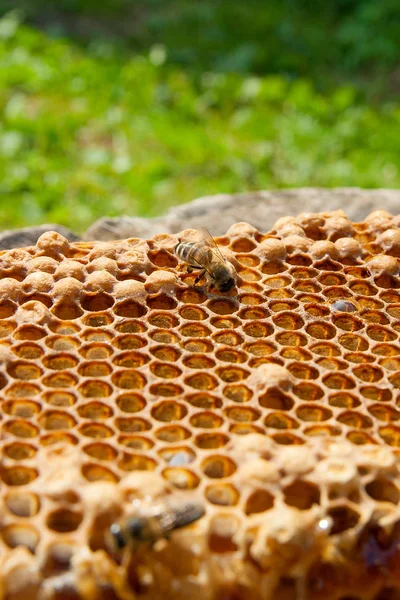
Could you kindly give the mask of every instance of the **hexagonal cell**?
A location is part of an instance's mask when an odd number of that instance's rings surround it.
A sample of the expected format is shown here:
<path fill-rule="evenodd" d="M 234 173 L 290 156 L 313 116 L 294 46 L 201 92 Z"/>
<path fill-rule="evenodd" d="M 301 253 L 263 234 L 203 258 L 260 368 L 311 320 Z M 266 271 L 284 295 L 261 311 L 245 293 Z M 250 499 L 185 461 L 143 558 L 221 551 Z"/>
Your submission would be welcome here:
<path fill-rule="evenodd" d="M 263 338 L 267 337 L 273 333 L 274 331 L 272 327 L 269 323 L 262 323 L 258 321 L 248 323 L 242 326 L 243 332 L 247 335 L 251 337 L 259 338 Z"/>
<path fill-rule="evenodd" d="M 301 445 L 305 443 L 305 440 L 297 435 L 294 434 L 289 432 L 286 432 L 282 433 L 277 433 L 272 435 L 271 438 L 277 443 L 283 445 Z"/>
<path fill-rule="evenodd" d="M 362 279 L 356 279 L 349 282 L 348 286 L 351 291 L 356 295 L 363 296 L 372 296 L 376 295 L 379 291 L 377 287 L 366 281 Z"/>
<path fill-rule="evenodd" d="M 266 318 L 270 315 L 267 310 L 260 306 L 245 308 L 240 311 L 238 315 L 240 319 L 245 320 L 261 320 Z"/>
<path fill-rule="evenodd" d="M 41 410 L 41 405 L 35 402 L 28 400 L 10 400 L 2 403 L 2 410 L 3 414 L 11 415 L 17 417 L 29 419 L 33 417 L 38 414 Z"/>
<path fill-rule="evenodd" d="M 282 430 L 291 429 L 295 429 L 299 427 L 299 423 L 293 418 L 284 412 L 272 412 L 264 418 L 264 425 L 270 428 Z"/>
<path fill-rule="evenodd" d="M 78 441 L 77 437 L 69 433 L 58 431 L 43 435 L 40 436 L 40 442 L 42 446 L 49 446 L 55 444 L 62 444 L 77 445 Z"/>
<path fill-rule="evenodd" d="M 139 318 L 143 316 L 147 313 L 148 309 L 143 305 L 133 300 L 126 300 L 119 303 L 114 306 L 113 311 L 117 316 L 121 317 L 125 317 L 133 319 Z"/>
<path fill-rule="evenodd" d="M 43 364 L 47 369 L 56 370 L 66 370 L 73 369 L 77 365 L 79 361 L 75 356 L 66 353 L 63 353 L 52 356 L 47 356 L 42 360 Z"/>
<path fill-rule="evenodd" d="M 370 435 L 365 432 L 361 431 L 350 431 L 346 436 L 347 439 L 352 443 L 356 445 L 376 444 L 377 443 L 375 439 Z"/>
<path fill-rule="evenodd" d="M 341 435 L 341 429 L 338 427 L 327 425 L 316 425 L 304 428 L 304 434 L 311 437 L 330 437 L 337 436 Z"/>
<path fill-rule="evenodd" d="M 221 367 L 216 369 L 216 373 L 219 378 L 228 383 L 232 383 L 240 381 L 247 379 L 250 374 L 250 372 L 240 367 L 234 366 L 227 366 L 225 367 Z"/>
<path fill-rule="evenodd" d="M 380 360 L 380 365 L 384 368 L 390 371 L 395 371 L 400 370 L 400 359 L 398 358 L 386 358 Z"/>
<path fill-rule="evenodd" d="M 114 483 L 118 482 L 118 478 L 116 474 L 112 471 L 106 467 L 95 464 L 87 464 L 82 467 L 82 475 L 89 481 L 108 481 Z"/>
<path fill-rule="evenodd" d="M 207 353 L 212 352 L 213 348 L 213 344 L 210 340 L 200 339 L 191 339 L 184 341 L 181 345 L 183 349 L 189 352 L 198 353 Z M 219 335 L 221 334 L 213 334 L 215 335 Z M 224 335 L 223 332 L 221 335 Z"/>
<path fill-rule="evenodd" d="M 320 285 L 316 281 L 304 279 L 304 280 L 293 281 L 292 288 L 297 292 L 301 292 L 305 293 L 318 294 L 322 289 Z"/>
<path fill-rule="evenodd" d="M 117 354 L 113 359 L 112 362 L 115 366 L 133 369 L 140 367 L 148 363 L 150 359 L 146 354 L 134 351 L 128 351 Z M 81 375 L 91 377 L 108 375 L 113 371 L 108 364 L 103 362 L 92 362 L 81 366 L 78 370 Z M 99 373 L 91 373 L 91 371 L 99 371 Z M 105 365 L 108 368 L 104 368 Z"/>
<path fill-rule="evenodd" d="M 94 380 L 89 380 L 84 382 L 79 386 L 78 391 L 83 397 L 88 398 L 104 398 L 109 396 L 112 394 L 112 390 L 111 386 L 107 383 L 102 381 Z M 119 387 L 124 387 L 123 385 Z"/>
<path fill-rule="evenodd" d="M 122 334 L 129 334 L 142 333 L 146 331 L 147 327 L 142 321 L 136 320 L 126 319 L 114 326 L 116 331 Z"/>
<path fill-rule="evenodd" d="M 183 319 L 188 320 L 200 321 L 204 320 L 208 318 L 208 313 L 204 309 L 197 306 L 187 305 L 179 309 L 179 314 Z"/>
<path fill-rule="evenodd" d="M 245 385 L 241 384 L 233 385 L 228 385 L 223 389 L 223 393 L 225 397 L 235 402 L 239 403 L 243 403 L 248 402 L 251 398 L 253 394 Z"/>
<path fill-rule="evenodd" d="M 148 319 L 149 324 L 155 327 L 165 329 L 169 329 L 177 327 L 179 323 L 179 319 L 175 316 L 166 312 L 155 312 L 149 316 Z"/>
<path fill-rule="evenodd" d="M 7 373 L 13 378 L 25 381 L 39 378 L 44 372 L 36 365 L 26 361 L 13 361 L 7 365 Z"/>
<path fill-rule="evenodd" d="M 16 328 L 17 327 L 16 323 L 12 322 L 4 321 L 0 321 L 0 338 L 5 338 L 11 335 Z M 18 339 L 26 339 L 22 337 L 23 338 L 15 338 Z M 15 334 L 18 335 L 18 333 Z M 37 339 L 39 338 L 34 338 Z"/>
<path fill-rule="evenodd" d="M 177 306 L 177 301 L 172 297 L 166 294 L 161 293 L 154 296 L 149 297 L 146 302 L 148 307 L 153 310 L 162 310 L 169 311 L 175 309 Z"/>
<path fill-rule="evenodd" d="M 308 341 L 307 336 L 301 333 L 297 332 L 282 332 L 276 334 L 275 338 L 276 342 L 283 346 L 297 347 L 300 346 L 306 346 Z"/>
<path fill-rule="evenodd" d="M 324 322 L 315 322 L 310 324 L 306 327 L 306 331 L 308 335 L 316 339 L 326 340 L 334 338 L 336 334 L 336 331 L 334 326 L 328 323 Z"/>
<path fill-rule="evenodd" d="M 326 408 L 321 406 L 309 405 L 303 405 L 297 408 L 296 413 L 297 417 L 304 421 L 322 422 L 330 419 L 333 415 L 332 411 Z"/>
<path fill-rule="evenodd" d="M 81 305 L 83 309 L 89 312 L 95 312 L 104 311 L 112 307 L 114 303 L 114 300 L 112 296 L 103 292 L 96 293 L 88 293 L 84 294 L 81 300 Z"/>
<path fill-rule="evenodd" d="M 180 442 L 191 437 L 192 433 L 186 428 L 182 426 L 176 425 L 169 425 L 157 429 L 154 433 L 155 437 L 161 441 L 168 443 L 175 443 Z"/>
<path fill-rule="evenodd" d="M 151 422 L 149 420 L 139 417 L 126 417 L 122 418 L 115 418 L 115 426 L 122 432 L 132 433 L 150 430 L 152 426 Z"/>
<path fill-rule="evenodd" d="M 185 405 L 178 403 L 174 401 L 163 401 L 158 404 L 152 407 L 151 412 L 152 417 L 158 421 L 169 422 L 180 420 L 186 416 L 187 412 Z"/>
<path fill-rule="evenodd" d="M 118 454 L 118 453 L 113 447 L 108 444 L 97 442 L 99 443 L 91 443 L 86 445 L 82 448 L 85 453 L 89 456 L 98 460 L 108 461 L 115 460 Z"/>
<path fill-rule="evenodd" d="M 235 462 L 231 459 L 226 456 L 220 455 L 211 455 L 204 459 L 201 464 L 201 467 L 205 475 L 210 478 L 215 479 L 225 478 L 231 476 L 235 472 L 237 468 Z"/>
<path fill-rule="evenodd" d="M 333 286 L 334 287 L 324 288 L 322 292 L 329 302 L 331 303 L 339 300 L 342 301 L 345 299 L 352 301 L 354 298 L 350 291 L 345 288 L 341 287 Z"/>
<path fill-rule="evenodd" d="M 33 360 L 38 359 L 42 357 L 44 353 L 43 349 L 38 345 L 31 342 L 25 342 L 11 348 L 12 350 L 18 357 Z"/>
<path fill-rule="evenodd" d="M 252 423 L 236 423 L 229 426 L 229 432 L 230 432 L 236 435 L 246 435 L 254 433 L 257 433 L 265 435 L 265 428 L 255 425 Z"/>
<path fill-rule="evenodd" d="M 240 326 L 240 320 L 234 317 L 224 316 L 226 317 L 212 317 L 210 321 L 210 324 L 214 327 L 220 329 L 234 329 Z"/>
<path fill-rule="evenodd" d="M 79 345 L 79 341 L 71 336 L 66 336 L 56 335 L 48 337 L 45 341 L 46 345 L 53 350 L 59 352 L 67 352 L 71 350 L 74 351 L 78 349 Z M 20 345 L 23 346 L 23 344 Z"/>
<path fill-rule="evenodd" d="M 288 312 L 282 312 L 272 318 L 273 322 L 276 327 L 280 327 L 286 330 L 292 331 L 300 329 L 304 326 L 304 322 L 302 318 L 298 315 L 294 313 Z"/>
<path fill-rule="evenodd" d="M 344 334 L 339 337 L 339 343 L 348 350 L 356 352 L 363 352 L 369 348 L 369 344 L 364 338 L 359 335 L 353 334 Z"/>
<path fill-rule="evenodd" d="M 46 336 L 46 331 L 44 328 L 34 325 L 23 325 L 17 329 L 14 334 L 14 338 L 18 340 L 29 340 L 33 341 L 38 340 Z M 16 327 L 16 324 L 11 322 L 0 322 L 0 337 L 5 337 L 9 335 L 13 332 Z"/>
<path fill-rule="evenodd" d="M 125 334 L 127 335 L 118 336 L 114 341 L 114 346 L 121 350 L 135 350 L 140 349 L 146 346 L 148 342 L 144 337 L 133 334 Z M 84 358 L 91 359 L 95 359 L 108 358 L 113 353 L 113 349 L 105 344 L 91 344 L 81 348 L 80 352 Z"/>
<path fill-rule="evenodd" d="M 150 386 L 150 393 L 156 396 L 169 397 L 175 397 L 181 395 L 183 392 L 183 388 L 177 384 L 162 382 L 160 383 L 154 384 Z"/>
<path fill-rule="evenodd" d="M 150 251 L 148 253 L 148 257 L 151 262 L 158 267 L 165 268 L 174 268 L 177 266 L 178 262 L 177 258 L 173 254 L 163 249 L 158 250 Z"/>
<path fill-rule="evenodd" d="M 280 299 L 282 300 L 276 300 L 269 302 L 268 306 L 270 310 L 274 312 L 293 311 L 298 307 L 299 303 L 296 301 L 291 301 Z"/>
<path fill-rule="evenodd" d="M 389 425 L 384 427 L 379 428 L 378 432 L 380 437 L 382 438 L 385 443 L 391 446 L 400 447 L 400 428 L 393 425 Z"/>
<path fill-rule="evenodd" d="M 48 411 L 41 415 L 38 421 L 41 428 L 47 430 L 51 430 L 70 429 L 74 427 L 76 423 L 75 419 L 71 415 L 66 412 L 53 410 L 55 411 Z"/>
<path fill-rule="evenodd" d="M 177 298 L 180 302 L 184 303 L 193 304 L 200 304 L 204 302 L 207 298 L 205 294 L 199 290 L 192 288 L 188 288 L 190 289 L 177 290 Z"/>
<path fill-rule="evenodd" d="M 3 423 L 2 429 L 3 433 L 12 435 L 16 437 L 23 438 L 32 438 L 37 436 L 39 432 L 38 427 L 28 421 L 16 419 Z"/>
<path fill-rule="evenodd" d="M 33 468 L 21 465 L 10 467 L 4 467 L 1 474 L 3 482 L 8 486 L 19 486 L 26 485 L 33 481 L 37 478 L 39 474 L 37 470 Z"/>
<path fill-rule="evenodd" d="M 165 329 L 158 329 L 154 331 L 149 333 L 149 338 L 158 343 L 165 344 L 172 344 L 170 345 L 178 344 L 179 338 L 177 334 L 169 331 Z"/>
<path fill-rule="evenodd" d="M 236 406 L 233 406 L 225 408 L 224 412 L 227 417 L 228 418 L 234 421 L 243 422 L 249 422 L 256 421 L 260 417 L 261 413 L 257 410 L 253 408 L 247 407 Z"/>
<path fill-rule="evenodd" d="M 227 347 L 229 348 L 223 348 L 216 351 L 215 355 L 217 359 L 223 362 L 236 363 L 242 363 L 246 361 L 248 357 L 246 353 Z"/>
<path fill-rule="evenodd" d="M 372 353 L 379 356 L 388 357 L 395 357 L 399 355 L 400 353 L 400 347 L 394 344 L 376 344 L 371 350 Z"/>
<path fill-rule="evenodd" d="M 269 510 L 273 507 L 274 503 L 274 497 L 268 490 L 262 489 L 257 489 L 250 494 L 246 501 L 244 509 L 245 514 L 249 515 L 253 514 L 257 514 L 265 512 Z"/>
<path fill-rule="evenodd" d="M 235 506 L 238 502 L 240 498 L 239 492 L 237 490 L 233 485 L 224 483 L 220 483 L 214 484 L 208 486 L 205 491 L 205 497 L 211 504 L 219 506 Z"/>
<path fill-rule="evenodd" d="M 381 389 L 374 386 L 366 386 L 360 388 L 360 392 L 366 399 L 373 400 L 381 402 L 386 402 L 391 400 L 392 394 L 391 390 L 387 389 Z"/>
<path fill-rule="evenodd" d="M 320 492 L 317 486 L 310 482 L 304 480 L 298 479 L 283 489 L 284 496 L 284 500 L 287 505 L 295 507 L 301 510 L 308 510 L 315 504 L 319 504 L 320 500 Z"/>
<path fill-rule="evenodd" d="M 318 280 L 322 285 L 327 287 L 334 286 L 346 285 L 347 280 L 343 274 L 335 272 L 327 272 L 329 273 L 324 273 L 319 276 Z"/>
<path fill-rule="evenodd" d="M 299 362 L 289 364 L 288 369 L 293 376 L 299 379 L 308 380 L 313 380 L 319 378 L 319 373 L 317 369 L 309 365 Z"/>
<path fill-rule="evenodd" d="M 162 472 L 163 477 L 170 483 L 175 487 L 179 489 L 194 489 L 199 486 L 200 481 L 199 477 L 195 473 L 188 469 L 180 467 L 166 467 Z"/>
<path fill-rule="evenodd" d="M 185 400 L 194 407 L 209 410 L 222 407 L 222 403 L 221 399 L 205 392 L 200 392 L 198 393 L 185 395 Z"/>
<path fill-rule="evenodd" d="M 353 352 L 355 353 L 347 353 L 345 354 L 345 358 L 347 361 L 360 364 L 371 363 L 375 361 L 375 357 L 372 357 L 374 356 L 363 353 Z"/>
<path fill-rule="evenodd" d="M 120 435 L 117 440 L 120 445 L 130 448 L 142 451 L 147 451 L 154 447 L 154 442 L 146 437 L 141 435 Z"/>
<path fill-rule="evenodd" d="M 88 419 L 95 421 L 99 421 L 104 420 L 109 418 L 113 415 L 113 411 L 111 407 L 107 405 L 100 402 L 88 402 L 90 403 L 83 404 L 78 407 L 78 413 L 81 418 Z"/>
<path fill-rule="evenodd" d="M 223 433 L 213 432 L 211 433 L 204 433 L 198 434 L 195 438 L 194 442 L 197 447 L 203 449 L 215 449 L 220 448 L 226 445 L 229 441 L 229 436 Z"/>
<path fill-rule="evenodd" d="M 196 428 L 212 429 L 220 427 L 223 423 L 223 419 L 218 415 L 210 411 L 204 411 L 195 414 L 191 416 L 190 421 L 191 425 Z"/>
<path fill-rule="evenodd" d="M 379 502 L 389 502 L 396 505 L 399 503 L 400 497 L 400 493 L 398 489 L 394 483 L 388 479 L 381 477 L 383 478 L 378 478 L 371 481 L 365 485 L 365 490 L 370 497 Z"/>
<path fill-rule="evenodd" d="M 60 335 L 67 335 L 65 336 L 73 335 L 80 332 L 81 328 L 78 324 L 70 322 L 53 322 L 48 325 L 50 330 L 54 333 Z"/>
<path fill-rule="evenodd" d="M 14 383 L 8 387 L 6 392 L 7 396 L 23 398 L 32 397 L 39 395 L 41 391 L 41 389 L 38 385 L 30 383 L 24 382 Z M 6 378 L 0 373 L 0 388 L 3 388 L 7 383 Z"/>
<path fill-rule="evenodd" d="M 317 363 L 318 367 L 321 367 L 328 370 L 344 370 L 348 367 L 348 363 L 346 361 L 340 360 L 336 358 L 324 357 L 317 359 L 316 363 Z"/>
<path fill-rule="evenodd" d="M 181 326 L 179 330 L 184 337 L 203 338 L 203 337 L 207 338 L 211 336 L 211 330 L 206 326 L 202 324 L 192 323 L 188 323 Z"/>
<path fill-rule="evenodd" d="M 352 389 L 355 387 L 355 383 L 353 379 L 343 373 L 338 373 L 334 372 L 327 375 L 323 377 L 323 382 L 325 386 L 331 389 Z"/>
<path fill-rule="evenodd" d="M 40 504 L 38 496 L 31 492 L 20 490 L 12 490 L 7 495 L 5 499 L 5 504 L 11 513 L 19 517 L 33 517 L 40 511 Z"/>
<path fill-rule="evenodd" d="M 25 547 L 33 553 L 40 539 L 40 535 L 36 528 L 31 525 L 25 524 L 11 524 L 4 527 L 1 532 L 1 537 L 4 543 L 10 548 Z"/>
<path fill-rule="evenodd" d="M 377 342 L 388 342 L 396 340 L 398 336 L 395 332 L 388 328 L 382 326 L 376 325 L 372 325 L 367 327 L 366 333 L 371 339 Z"/>
<path fill-rule="evenodd" d="M 293 393 L 301 399 L 307 401 L 315 401 L 319 400 L 323 398 L 324 394 L 323 390 L 317 385 L 313 383 L 309 382 L 303 382 L 296 384 L 293 388 Z"/>
<path fill-rule="evenodd" d="M 193 388 L 203 390 L 211 390 L 218 386 L 218 382 L 215 377 L 210 374 L 200 372 L 202 373 L 196 373 L 192 375 L 185 378 L 185 384 Z"/>
<path fill-rule="evenodd" d="M 207 370 L 212 369 L 215 365 L 215 361 L 212 359 L 202 354 L 192 354 L 191 356 L 185 357 L 182 361 L 185 367 L 192 369 L 203 369 Z"/>
<path fill-rule="evenodd" d="M 7 444 L 3 447 L 3 452 L 5 456 L 13 460 L 18 460 L 16 461 L 25 460 L 34 457 L 37 451 L 36 447 L 30 444 L 19 442 L 14 442 Z"/>
<path fill-rule="evenodd" d="M 112 376 L 112 381 L 117 387 L 125 389 L 140 389 L 144 387 L 147 382 L 145 376 L 138 372 L 132 369 L 125 369 L 127 370 L 116 371 Z M 104 384 L 104 382 L 93 382 L 93 384 L 96 383 L 97 385 Z M 87 382 L 82 385 L 86 385 L 92 382 Z"/>
<path fill-rule="evenodd" d="M 128 453 L 124 453 L 122 458 L 118 462 L 118 466 L 120 470 L 127 471 L 154 471 L 157 466 L 157 462 L 153 459 L 149 457 L 143 455 L 139 455 Z"/>
<path fill-rule="evenodd" d="M 284 393 L 279 389 L 271 388 L 262 395 L 258 399 L 260 406 L 266 408 L 282 410 L 289 410 L 293 407 L 294 403 L 293 399 L 288 395 Z"/>
<path fill-rule="evenodd" d="M 140 394 L 134 393 L 125 393 L 117 397 L 116 403 L 118 407 L 121 411 L 129 413 L 133 413 L 138 412 L 144 409 L 146 405 L 146 401 Z"/>
<path fill-rule="evenodd" d="M 178 446 L 174 447 L 170 447 L 164 448 L 158 451 L 159 456 L 168 463 L 171 467 L 180 467 L 191 463 L 195 460 L 196 456 L 195 452 L 190 448 L 186 446 Z"/>
<path fill-rule="evenodd" d="M 312 354 L 306 350 L 302 348 L 296 347 L 284 347 L 280 352 L 280 356 L 285 359 L 300 361 L 306 361 L 312 359 Z"/>
<path fill-rule="evenodd" d="M 328 510 L 327 514 L 332 520 L 332 524 L 330 532 L 330 535 L 336 535 L 350 529 L 354 528 L 358 524 L 360 517 L 360 513 L 347 504 L 333 506 Z"/>
<path fill-rule="evenodd" d="M 372 427 L 373 423 L 371 419 L 364 414 L 353 411 L 348 410 L 339 414 L 337 418 L 339 422 L 356 429 L 363 429 Z"/>
<path fill-rule="evenodd" d="M 101 423 L 85 423 L 79 427 L 79 431 L 83 436 L 98 439 L 102 439 L 110 437 L 114 435 L 114 431 L 106 425 Z"/>
<path fill-rule="evenodd" d="M 330 395 L 328 401 L 330 405 L 335 407 L 342 408 L 350 409 L 358 407 L 361 403 L 357 397 L 345 392 L 340 392 L 335 394 Z"/>
<path fill-rule="evenodd" d="M 388 325 L 390 321 L 389 320 L 386 316 L 386 315 L 381 312 L 374 310 L 366 310 L 362 312 L 361 316 L 363 320 L 370 323 L 374 323 L 382 325 Z"/>
<path fill-rule="evenodd" d="M 74 320 L 82 316 L 84 313 L 81 307 L 76 303 L 72 301 L 61 301 L 56 304 L 51 310 L 52 314 L 61 320 L 64 321 Z"/>
<path fill-rule="evenodd" d="M 113 315 L 106 313 L 99 313 L 95 314 L 91 313 L 87 315 L 85 315 L 82 319 L 83 326 L 97 328 L 106 327 L 112 324 L 114 320 Z"/>
<path fill-rule="evenodd" d="M 365 382 L 372 383 L 379 381 L 383 376 L 382 370 L 378 367 L 366 364 L 363 364 L 353 368 L 353 374 L 358 378 Z"/>
<path fill-rule="evenodd" d="M 99 342 L 103 341 L 108 342 L 112 340 L 114 334 L 112 332 L 101 329 L 96 330 L 95 328 L 91 330 L 85 330 L 81 335 L 82 340 L 89 343 L 94 342 Z"/>
<path fill-rule="evenodd" d="M 55 388 L 69 388 L 73 387 L 77 384 L 78 380 L 76 376 L 66 372 L 57 372 L 44 378 L 43 378 L 42 382 L 45 386 Z"/>

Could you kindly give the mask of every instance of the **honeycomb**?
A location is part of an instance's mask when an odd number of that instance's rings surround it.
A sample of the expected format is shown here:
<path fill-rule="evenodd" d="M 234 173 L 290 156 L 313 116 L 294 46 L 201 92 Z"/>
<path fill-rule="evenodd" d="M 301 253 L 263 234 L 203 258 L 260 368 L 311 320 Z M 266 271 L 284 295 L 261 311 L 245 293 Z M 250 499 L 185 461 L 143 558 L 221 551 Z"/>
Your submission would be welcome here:
<path fill-rule="evenodd" d="M 194 240 L 195 231 L 157 235 L 150 240 L 131 239 L 109 243 L 71 243 L 55 232 L 42 234 L 35 246 L 0 253 L 1 462 L 0 513 L 0 598 L 6 600 L 130 600 L 186 599 L 190 593 L 197 600 L 390 600 L 400 599 L 400 521 L 399 517 L 400 389 L 400 218 L 379 210 L 360 223 L 353 223 L 341 211 L 280 219 L 266 235 L 244 222 L 234 225 L 216 242 L 237 273 L 237 286 L 226 295 L 206 286 L 194 286 L 195 273 L 186 272 L 172 251 L 178 240 Z M 204 503 L 205 517 L 165 539 L 117 554 L 108 541 L 110 526 L 130 517 L 136 504 L 150 508 L 171 498 Z"/>

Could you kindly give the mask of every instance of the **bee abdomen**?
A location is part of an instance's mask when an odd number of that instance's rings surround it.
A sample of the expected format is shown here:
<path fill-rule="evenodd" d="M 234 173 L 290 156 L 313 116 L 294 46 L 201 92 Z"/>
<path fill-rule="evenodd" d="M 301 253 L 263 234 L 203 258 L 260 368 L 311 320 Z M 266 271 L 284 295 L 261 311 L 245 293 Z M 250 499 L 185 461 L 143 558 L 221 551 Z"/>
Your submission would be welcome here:
<path fill-rule="evenodd" d="M 195 255 L 198 250 L 198 244 L 193 242 L 180 242 L 175 246 L 174 251 L 177 257 L 181 260 L 188 263 L 197 262 L 193 260 Z"/>

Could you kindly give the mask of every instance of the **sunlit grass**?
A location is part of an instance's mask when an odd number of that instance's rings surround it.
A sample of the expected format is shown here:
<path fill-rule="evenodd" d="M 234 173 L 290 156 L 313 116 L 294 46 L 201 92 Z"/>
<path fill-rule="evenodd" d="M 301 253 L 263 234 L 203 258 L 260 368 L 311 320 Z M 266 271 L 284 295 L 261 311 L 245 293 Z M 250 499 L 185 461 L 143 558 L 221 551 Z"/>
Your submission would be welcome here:
<path fill-rule="evenodd" d="M 207 73 L 191 77 L 175 67 L 165 65 L 163 48 L 153 49 L 147 56 L 102 56 L 78 48 L 71 42 L 53 40 L 7 16 L 0 23 L 0 228 L 55 221 L 81 231 L 96 218 L 106 215 L 154 215 L 162 213 L 170 206 L 207 194 L 293 186 L 328 186 L 399 187 L 398 158 L 400 151 L 400 108 L 392 103 L 377 109 L 362 103 L 351 88 L 341 88 L 327 97 L 319 95 L 305 79 L 289 84 L 284 78 L 272 76 L 261 78 L 245 76 Z"/>

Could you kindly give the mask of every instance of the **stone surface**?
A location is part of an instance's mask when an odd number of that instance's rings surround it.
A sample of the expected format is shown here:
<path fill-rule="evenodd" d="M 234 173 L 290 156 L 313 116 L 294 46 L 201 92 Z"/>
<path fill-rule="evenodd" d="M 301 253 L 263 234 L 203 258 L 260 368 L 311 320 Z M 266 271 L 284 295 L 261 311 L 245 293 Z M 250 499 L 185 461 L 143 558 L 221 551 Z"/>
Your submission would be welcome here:
<path fill-rule="evenodd" d="M 316 212 L 343 209 L 351 220 L 360 221 L 374 210 L 383 209 L 395 214 L 400 213 L 400 190 L 379 189 L 375 190 L 365 190 L 358 188 L 298 188 L 272 191 L 263 191 L 234 194 L 220 194 L 199 198 L 189 203 L 172 207 L 164 216 L 149 219 L 125 216 L 116 218 L 104 217 L 92 224 L 82 236 L 84 240 L 91 241 L 95 240 L 104 241 L 134 237 L 149 238 L 159 233 L 175 233 L 184 229 L 206 227 L 214 235 L 221 235 L 234 223 L 245 221 L 263 231 L 269 230 L 279 217 L 295 215 L 304 212 Z M 39 236 L 45 231 L 56 230 L 73 242 L 80 238 L 71 231 L 60 225 L 49 224 L 35 227 L 3 231 L 0 235 L 0 250 L 35 244 Z"/>
<path fill-rule="evenodd" d="M 14 248 L 34 245 L 42 234 L 48 231 L 56 231 L 64 236 L 70 241 L 78 241 L 80 238 L 70 230 L 63 226 L 55 224 L 45 224 L 39 226 L 29 227 L 11 230 L 5 230 L 0 233 L 0 250 L 4 250 Z"/>
<path fill-rule="evenodd" d="M 106 217 L 95 222 L 83 236 L 87 240 L 108 240 L 132 237 L 150 237 L 160 232 L 175 233 L 188 228 L 207 227 L 213 235 L 223 234 L 234 222 L 246 221 L 262 231 L 268 231 L 280 217 L 307 212 L 331 211 L 339 209 L 343 209 L 351 220 L 360 221 L 373 210 L 384 209 L 394 214 L 400 213 L 400 191 L 383 189 L 371 190 L 363 190 L 359 188 L 299 188 L 273 191 L 264 191 L 235 194 L 221 194 L 203 197 L 186 204 L 173 207 L 164 216 L 151 219 L 125 217 L 117 218 Z"/>

